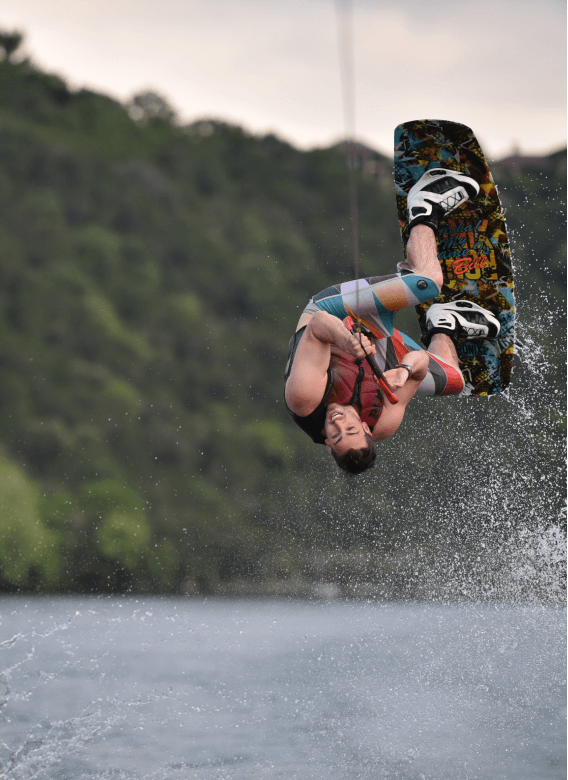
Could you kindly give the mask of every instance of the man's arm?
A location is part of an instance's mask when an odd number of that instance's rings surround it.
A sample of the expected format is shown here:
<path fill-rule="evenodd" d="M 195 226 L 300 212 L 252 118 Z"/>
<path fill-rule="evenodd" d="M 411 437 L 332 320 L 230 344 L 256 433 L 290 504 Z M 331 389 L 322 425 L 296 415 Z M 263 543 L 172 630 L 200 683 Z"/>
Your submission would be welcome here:
<path fill-rule="evenodd" d="M 428 355 L 424 350 L 408 352 L 400 362 L 411 367 L 412 373 L 403 367 L 391 369 L 385 372 L 385 378 L 389 383 L 399 399 L 399 404 L 391 404 L 385 396 L 384 401 L 384 408 L 372 432 L 372 437 L 375 442 L 386 439 L 393 435 L 401 425 L 407 405 L 416 393 L 420 382 L 426 377 L 429 361 Z"/>
<path fill-rule="evenodd" d="M 285 394 L 286 403 L 291 411 L 300 416 L 307 416 L 316 409 L 323 397 L 327 382 L 327 373 L 330 361 L 332 345 L 357 358 L 363 358 L 365 354 L 360 342 L 345 326 L 342 321 L 326 312 L 320 311 L 312 316 L 298 345 L 290 374 L 286 383 Z M 362 336 L 362 344 L 369 355 L 376 351 L 367 337 Z"/>

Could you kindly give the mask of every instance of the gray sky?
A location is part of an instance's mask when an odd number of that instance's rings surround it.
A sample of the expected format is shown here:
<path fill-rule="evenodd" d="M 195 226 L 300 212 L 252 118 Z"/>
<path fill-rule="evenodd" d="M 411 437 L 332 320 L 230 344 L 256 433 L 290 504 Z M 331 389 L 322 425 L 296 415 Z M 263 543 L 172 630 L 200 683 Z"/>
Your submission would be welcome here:
<path fill-rule="evenodd" d="M 65 77 L 73 87 L 86 86 L 124 100 L 137 91 L 151 87 L 169 100 L 184 121 L 206 116 L 235 122 L 254 132 L 271 131 L 301 147 L 328 145 L 344 134 L 335 0 L 76 0 L 3 0 L 0 27 L 26 32 L 26 51 L 38 64 Z M 451 119 L 472 126 L 490 158 L 505 155 L 516 145 L 527 153 L 553 151 L 566 143 L 566 6 L 563 0 L 353 0 L 354 17 L 356 136 L 380 150 L 391 153 L 393 130 L 399 122 L 419 118 Z"/>

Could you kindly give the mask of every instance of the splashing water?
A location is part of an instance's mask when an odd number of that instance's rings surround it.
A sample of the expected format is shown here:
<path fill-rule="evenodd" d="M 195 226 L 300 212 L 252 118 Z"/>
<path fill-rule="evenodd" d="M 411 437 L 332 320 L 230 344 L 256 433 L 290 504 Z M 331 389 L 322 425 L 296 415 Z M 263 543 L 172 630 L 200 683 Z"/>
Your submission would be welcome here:
<path fill-rule="evenodd" d="M 504 394 L 490 398 L 416 399 L 409 407 L 402 429 L 391 439 L 378 444 L 376 468 L 353 480 L 331 468 L 326 453 L 321 453 L 321 469 L 311 480 L 305 475 L 293 488 L 281 522 L 306 538 L 313 538 L 314 548 L 328 547 L 328 557 L 333 563 L 322 575 L 340 582 L 346 595 L 356 595 L 357 579 L 364 578 L 367 593 L 375 592 L 378 597 L 512 602 L 565 603 L 566 542 L 565 487 L 564 390 L 562 348 L 550 335 L 560 314 L 536 296 L 519 308 L 518 340 L 522 346 L 517 350 L 512 384 Z M 362 573 L 352 566 L 353 551 L 364 549 L 369 562 Z"/>

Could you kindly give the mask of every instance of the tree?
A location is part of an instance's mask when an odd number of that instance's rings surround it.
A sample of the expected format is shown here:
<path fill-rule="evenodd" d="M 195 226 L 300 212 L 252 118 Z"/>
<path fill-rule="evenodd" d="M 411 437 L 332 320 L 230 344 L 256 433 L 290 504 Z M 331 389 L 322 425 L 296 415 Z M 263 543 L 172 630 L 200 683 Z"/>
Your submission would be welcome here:
<path fill-rule="evenodd" d="M 4 31 L 0 31 L 0 46 L 4 51 L 6 60 L 10 60 L 11 56 L 19 47 L 23 40 L 23 34 L 17 31 L 8 32 Z"/>
<path fill-rule="evenodd" d="M 176 117 L 176 112 L 164 98 L 155 92 L 151 91 L 145 91 L 135 95 L 127 106 L 128 112 L 134 120 L 145 124 L 153 120 L 160 120 L 173 125 Z"/>

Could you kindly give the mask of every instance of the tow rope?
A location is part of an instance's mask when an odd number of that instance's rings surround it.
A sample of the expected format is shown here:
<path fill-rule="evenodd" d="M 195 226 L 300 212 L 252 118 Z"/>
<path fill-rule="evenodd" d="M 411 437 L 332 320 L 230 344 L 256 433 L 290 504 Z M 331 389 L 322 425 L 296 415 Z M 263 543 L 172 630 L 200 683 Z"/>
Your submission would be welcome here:
<path fill-rule="evenodd" d="M 371 359 L 372 356 L 367 353 L 360 338 L 359 340 L 362 348 L 365 353 L 365 358 L 373 373 L 378 383 L 381 390 L 392 405 L 400 401 L 386 379 L 383 373 Z M 371 338 L 373 335 L 369 329 L 359 321 L 348 315 L 343 321 L 347 329 L 353 333 L 357 333 Z M 356 362 L 360 365 L 360 361 Z"/>
<path fill-rule="evenodd" d="M 352 9 L 352 0 L 336 0 L 336 11 L 340 72 L 341 78 L 345 141 L 347 148 L 349 179 L 349 189 L 352 235 L 353 260 L 356 280 L 359 281 L 359 260 L 360 256 L 358 218 L 358 201 L 357 182 L 355 174 L 355 106 L 354 83 L 354 59 Z M 359 287 L 357 283 L 357 305 L 358 303 Z"/>
<path fill-rule="evenodd" d="M 348 154 L 349 185 L 353 249 L 353 259 L 356 281 L 356 308 L 359 309 L 359 262 L 360 256 L 358 218 L 358 196 L 355 172 L 355 106 L 354 83 L 354 49 L 353 45 L 352 0 L 336 0 L 336 12 L 339 56 L 342 90 L 345 136 Z M 343 322 L 352 333 L 361 333 L 359 339 L 367 361 L 382 391 L 391 404 L 397 404 L 399 400 L 385 378 L 383 373 L 374 363 L 362 344 L 361 335 L 372 337 L 372 333 L 359 321 L 349 316 Z"/>

